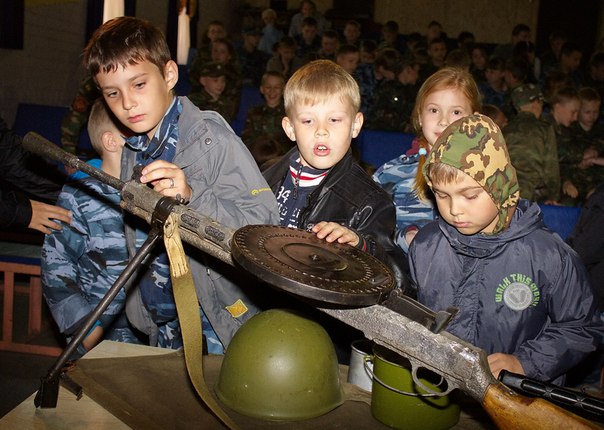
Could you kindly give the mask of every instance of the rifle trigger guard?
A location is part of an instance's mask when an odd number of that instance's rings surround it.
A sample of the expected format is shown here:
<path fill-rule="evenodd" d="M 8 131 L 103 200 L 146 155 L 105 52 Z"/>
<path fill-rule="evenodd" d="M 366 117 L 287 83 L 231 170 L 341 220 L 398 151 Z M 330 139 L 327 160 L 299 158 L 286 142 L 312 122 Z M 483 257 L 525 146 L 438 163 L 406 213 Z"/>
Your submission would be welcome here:
<path fill-rule="evenodd" d="M 413 360 L 409 359 L 412 369 L 412 377 L 415 384 L 422 390 L 426 392 L 425 394 L 415 393 L 405 393 L 403 394 L 413 395 L 419 397 L 442 397 L 447 395 L 451 393 L 455 389 L 451 387 L 447 380 L 447 390 L 443 391 L 436 391 L 431 388 L 426 386 L 417 376 L 417 372 L 420 367 Z M 439 375 L 441 379 L 436 386 L 440 386 L 445 380 L 446 382 L 444 375 Z"/>

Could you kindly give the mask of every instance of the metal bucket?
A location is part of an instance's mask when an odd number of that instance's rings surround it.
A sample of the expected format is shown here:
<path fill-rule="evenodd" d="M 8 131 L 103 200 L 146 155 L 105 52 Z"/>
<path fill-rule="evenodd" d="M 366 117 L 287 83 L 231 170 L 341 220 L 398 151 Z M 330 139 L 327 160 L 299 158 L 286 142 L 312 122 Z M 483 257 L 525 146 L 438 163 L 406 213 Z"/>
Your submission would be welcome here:
<path fill-rule="evenodd" d="M 410 363 L 407 359 L 379 345 L 373 345 L 373 378 L 371 408 L 372 414 L 376 419 L 385 424 L 396 429 L 407 430 L 442 430 L 452 427 L 458 422 L 460 413 L 460 406 L 451 399 L 450 395 L 432 396 L 426 396 L 427 392 L 417 385 L 413 380 Z M 443 381 L 441 377 L 425 369 L 417 376 L 421 383 L 431 390 L 441 393 L 447 390 L 442 385 Z"/>
<path fill-rule="evenodd" d="M 373 366 L 371 362 L 373 342 L 366 339 L 359 339 L 351 342 L 351 354 L 347 381 L 367 391 L 372 392 L 372 370 Z"/>

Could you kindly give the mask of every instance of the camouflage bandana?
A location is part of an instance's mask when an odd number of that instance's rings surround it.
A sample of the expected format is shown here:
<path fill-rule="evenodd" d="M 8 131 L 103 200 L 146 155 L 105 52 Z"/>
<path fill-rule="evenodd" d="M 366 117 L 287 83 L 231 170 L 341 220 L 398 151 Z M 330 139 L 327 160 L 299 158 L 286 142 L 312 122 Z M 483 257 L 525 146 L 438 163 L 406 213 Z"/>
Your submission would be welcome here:
<path fill-rule="evenodd" d="M 511 165 L 504 138 L 500 130 L 488 116 L 476 114 L 461 119 L 448 126 L 435 143 L 423 168 L 423 173 L 431 189 L 433 185 L 426 175 L 427 165 L 435 163 L 444 163 L 460 170 L 468 175 L 481 185 L 489 195 L 499 210 L 499 219 L 492 234 L 496 234 L 507 228 L 510 223 L 519 199 L 519 189 L 515 168 Z"/>

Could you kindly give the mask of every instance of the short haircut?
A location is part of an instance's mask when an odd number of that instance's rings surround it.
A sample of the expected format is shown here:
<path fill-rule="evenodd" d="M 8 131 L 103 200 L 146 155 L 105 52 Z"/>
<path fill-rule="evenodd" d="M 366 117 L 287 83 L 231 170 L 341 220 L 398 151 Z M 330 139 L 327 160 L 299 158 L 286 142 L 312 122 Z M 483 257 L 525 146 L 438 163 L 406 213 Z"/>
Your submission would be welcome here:
<path fill-rule="evenodd" d="M 376 53 L 378 46 L 376 42 L 374 40 L 366 39 L 367 40 L 362 40 L 360 44 L 360 49 L 362 52 L 371 53 Z"/>
<path fill-rule="evenodd" d="M 325 30 L 322 36 L 325 37 L 332 39 L 338 39 L 339 37 L 337 31 L 333 30 Z"/>
<path fill-rule="evenodd" d="M 429 48 L 433 45 L 438 44 L 442 44 L 446 46 L 446 42 L 443 38 L 439 37 L 433 39 L 429 42 L 428 43 L 428 48 Z"/>
<path fill-rule="evenodd" d="M 475 39 L 475 38 L 474 34 L 468 31 L 461 31 L 458 36 L 457 39 L 458 42 L 464 44 L 462 43 L 467 43 L 468 41 L 472 41 L 472 43 Z"/>
<path fill-rule="evenodd" d="M 527 81 L 526 80 L 529 75 L 530 66 L 527 60 L 523 58 L 510 58 L 506 63 L 505 67 L 505 71 L 509 72 L 515 79 L 521 82 Z"/>
<path fill-rule="evenodd" d="M 104 150 L 102 143 L 102 136 L 104 132 L 118 130 L 115 119 L 106 106 L 101 96 L 92 105 L 87 125 L 87 129 L 93 149 L 96 151 L 98 155 L 102 157 Z"/>
<path fill-rule="evenodd" d="M 165 65 L 171 60 L 170 51 L 164 36 L 158 28 L 149 22 L 141 19 L 130 17 L 120 17 L 108 21 L 95 31 L 84 51 L 84 65 L 93 78 L 100 72 L 106 73 L 117 70 L 119 66 L 124 67 L 147 61 L 157 66 L 163 75 Z"/>
<path fill-rule="evenodd" d="M 317 20 L 313 17 L 308 16 L 310 17 L 305 17 L 302 21 L 301 27 L 318 27 L 318 25 Z"/>
<path fill-rule="evenodd" d="M 278 43 L 278 47 L 281 48 L 290 48 L 295 49 L 298 47 L 294 38 L 290 36 L 285 36 L 281 38 L 281 39 Z"/>
<path fill-rule="evenodd" d="M 459 48 L 461 49 L 455 49 L 448 53 L 445 59 L 445 65 L 452 67 L 465 68 L 469 68 L 472 62 L 469 54 L 467 50 Z"/>
<path fill-rule="evenodd" d="M 340 66 L 330 60 L 315 60 L 303 66 L 299 69 L 289 78 L 284 91 L 284 102 L 286 114 L 289 115 L 297 102 L 314 105 L 338 97 L 342 100 L 351 104 L 355 112 L 358 112 L 360 108 L 360 92 L 358 84 L 353 77 Z"/>
<path fill-rule="evenodd" d="M 359 48 L 354 45 L 348 44 L 344 44 L 339 46 L 336 55 L 336 57 L 342 55 L 353 53 L 359 53 Z"/>
<path fill-rule="evenodd" d="M 590 102 L 597 102 L 601 101 L 601 98 L 597 90 L 591 87 L 584 87 L 579 90 L 578 94 L 579 98 L 583 103 L 583 101 Z"/>
<path fill-rule="evenodd" d="M 349 25 L 354 27 L 359 30 L 361 30 L 361 24 L 357 21 L 352 19 L 347 21 L 346 20 L 345 26 L 347 26 Z"/>
<path fill-rule="evenodd" d="M 514 36 L 518 36 L 520 33 L 525 32 L 531 32 L 530 27 L 528 27 L 528 25 L 520 23 L 520 24 L 515 25 L 512 31 L 512 35 Z"/>
<path fill-rule="evenodd" d="M 481 109 L 481 113 L 487 116 L 493 120 L 495 122 L 498 116 L 498 115 L 503 114 L 502 110 L 497 106 L 493 104 L 484 104 Z"/>
<path fill-rule="evenodd" d="M 560 89 L 552 95 L 549 101 L 552 106 L 559 104 L 565 103 L 569 102 L 573 100 L 579 100 L 579 96 L 578 92 L 573 86 L 567 86 Z"/>
<path fill-rule="evenodd" d="M 392 33 L 398 33 L 399 31 L 399 25 L 396 21 L 390 20 L 386 22 L 383 27 L 383 30 Z"/>
<path fill-rule="evenodd" d="M 384 48 L 386 49 L 379 50 L 374 65 L 376 69 L 381 66 L 386 70 L 391 71 L 395 71 L 401 55 L 399 51 L 393 48 Z"/>
<path fill-rule="evenodd" d="M 263 19 L 265 19 L 270 17 L 277 18 L 277 14 L 275 10 L 270 8 L 269 8 L 262 10 L 261 17 Z"/>
<path fill-rule="evenodd" d="M 488 60 L 486 67 L 486 69 L 502 71 L 506 70 L 505 69 L 506 63 L 504 59 L 500 57 L 493 57 Z"/>
<path fill-rule="evenodd" d="M 269 77 L 274 77 L 282 80 L 285 85 L 285 83 L 286 79 L 282 72 L 276 71 L 266 71 L 262 76 L 261 81 L 261 85 L 264 85 L 266 81 Z"/>
<path fill-rule="evenodd" d="M 567 42 L 563 44 L 563 45 L 560 52 L 560 56 L 567 56 L 575 52 L 579 52 L 582 53 L 583 51 L 581 47 L 577 44 L 572 42 Z"/>

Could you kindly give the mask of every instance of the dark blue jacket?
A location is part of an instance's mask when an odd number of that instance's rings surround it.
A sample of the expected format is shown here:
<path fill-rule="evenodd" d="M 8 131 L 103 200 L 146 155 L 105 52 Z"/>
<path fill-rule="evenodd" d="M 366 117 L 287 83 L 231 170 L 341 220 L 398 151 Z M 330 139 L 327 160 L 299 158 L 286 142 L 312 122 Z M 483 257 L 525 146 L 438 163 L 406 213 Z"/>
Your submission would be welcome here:
<path fill-rule="evenodd" d="M 498 235 L 490 236 L 480 234 L 465 236 L 440 218 L 420 230 L 410 247 L 411 276 L 417 284 L 419 301 L 433 309 L 440 310 L 453 305 L 461 310 L 447 330 L 451 333 L 483 349 L 489 354 L 497 352 L 516 355 L 528 377 L 561 384 L 564 374 L 593 350 L 602 337 L 603 330 L 592 289 L 589 284 L 585 269 L 577 254 L 558 237 L 546 229 L 538 205 L 521 199 L 510 227 Z"/>

